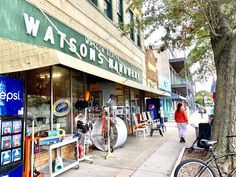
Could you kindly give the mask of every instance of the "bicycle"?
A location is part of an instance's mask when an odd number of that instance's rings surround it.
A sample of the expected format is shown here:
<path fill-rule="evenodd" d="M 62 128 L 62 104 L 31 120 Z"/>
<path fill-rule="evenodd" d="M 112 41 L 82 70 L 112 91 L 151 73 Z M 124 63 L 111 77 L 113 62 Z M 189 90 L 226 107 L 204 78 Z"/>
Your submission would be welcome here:
<path fill-rule="evenodd" d="M 227 174 L 220 169 L 219 159 L 220 160 L 226 158 L 231 158 L 235 157 L 236 159 L 236 152 L 222 154 L 222 155 L 217 156 L 214 151 L 214 145 L 217 144 L 217 141 L 206 140 L 202 139 L 201 142 L 211 154 L 211 158 L 206 161 L 204 161 L 197 159 L 191 159 L 183 160 L 176 168 L 174 173 L 174 177 L 192 177 L 190 176 L 199 177 L 219 177 L 217 176 L 224 177 L 224 176 L 231 177 L 236 176 L 236 168 L 231 169 L 229 173 Z M 225 137 L 228 138 L 236 137 L 236 135 L 229 135 Z"/>

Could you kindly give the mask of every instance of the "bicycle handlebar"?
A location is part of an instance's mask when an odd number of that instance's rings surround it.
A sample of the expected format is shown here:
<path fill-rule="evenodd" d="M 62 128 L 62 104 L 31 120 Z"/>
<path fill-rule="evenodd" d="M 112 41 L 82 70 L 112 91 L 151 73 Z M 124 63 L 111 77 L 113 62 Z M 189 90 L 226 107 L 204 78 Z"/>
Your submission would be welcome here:
<path fill-rule="evenodd" d="M 227 135 L 226 138 L 229 138 L 236 137 L 236 135 Z"/>

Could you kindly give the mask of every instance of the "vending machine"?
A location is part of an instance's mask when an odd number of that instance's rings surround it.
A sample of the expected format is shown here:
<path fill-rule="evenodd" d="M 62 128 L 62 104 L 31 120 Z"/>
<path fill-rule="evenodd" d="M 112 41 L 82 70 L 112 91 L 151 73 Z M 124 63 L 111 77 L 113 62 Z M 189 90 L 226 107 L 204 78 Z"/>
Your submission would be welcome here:
<path fill-rule="evenodd" d="M 23 143 L 24 121 L 23 117 L 24 99 L 24 82 L 13 78 L 4 77 L 0 77 L 0 177 L 6 176 L 9 177 L 22 177 L 23 171 Z"/>

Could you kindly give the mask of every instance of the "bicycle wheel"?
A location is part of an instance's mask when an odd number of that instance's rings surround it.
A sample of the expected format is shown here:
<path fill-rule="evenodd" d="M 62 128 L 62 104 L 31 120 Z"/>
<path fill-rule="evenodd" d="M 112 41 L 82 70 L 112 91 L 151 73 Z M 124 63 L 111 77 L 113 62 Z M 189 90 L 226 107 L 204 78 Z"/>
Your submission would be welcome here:
<path fill-rule="evenodd" d="M 177 167 L 174 174 L 174 177 L 216 177 L 216 176 L 213 171 L 204 161 L 196 159 L 189 159 L 182 161 Z"/>

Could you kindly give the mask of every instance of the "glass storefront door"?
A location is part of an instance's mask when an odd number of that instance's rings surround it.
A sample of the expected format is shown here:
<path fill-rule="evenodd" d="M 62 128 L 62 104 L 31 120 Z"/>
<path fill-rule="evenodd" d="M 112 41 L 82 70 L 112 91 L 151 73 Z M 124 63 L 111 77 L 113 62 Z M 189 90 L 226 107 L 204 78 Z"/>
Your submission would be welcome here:
<path fill-rule="evenodd" d="M 62 110 L 67 108 L 64 108 L 63 103 L 68 103 L 70 108 L 67 109 L 71 109 L 71 74 L 70 70 L 59 66 L 53 66 L 52 71 L 53 92 L 53 114 L 54 112 L 53 119 L 53 128 L 59 129 L 59 128 L 64 130 L 68 133 L 71 133 L 71 116 L 70 111 Z"/>

